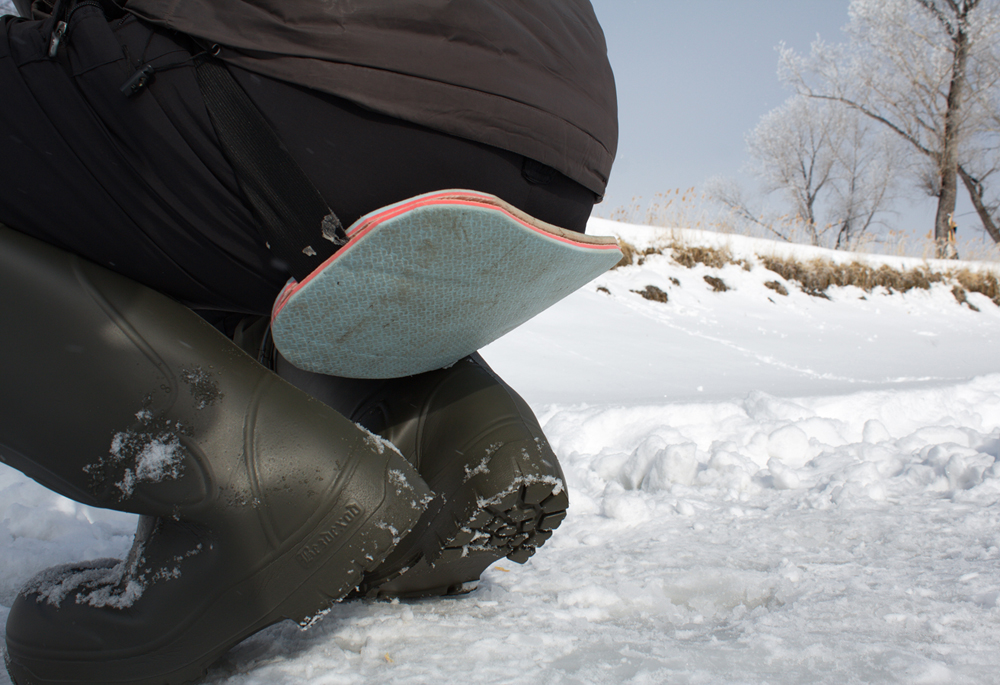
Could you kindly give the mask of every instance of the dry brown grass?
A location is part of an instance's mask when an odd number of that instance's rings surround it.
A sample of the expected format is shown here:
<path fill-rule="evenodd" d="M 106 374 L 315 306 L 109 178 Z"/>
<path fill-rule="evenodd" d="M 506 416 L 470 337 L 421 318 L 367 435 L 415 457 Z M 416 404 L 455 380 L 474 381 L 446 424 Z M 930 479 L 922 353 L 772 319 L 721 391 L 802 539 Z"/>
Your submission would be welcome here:
<path fill-rule="evenodd" d="M 779 282 L 775 280 L 764 282 L 764 286 L 780 295 L 784 296 L 788 296 L 788 290 Z"/>
<path fill-rule="evenodd" d="M 967 269 L 942 271 L 933 271 L 925 267 L 899 270 L 885 265 L 876 268 L 859 262 L 837 264 L 823 260 L 804 262 L 792 259 L 765 256 L 759 259 L 767 269 L 781 276 L 786 280 L 797 282 L 805 293 L 826 298 L 826 290 L 832 286 L 855 286 L 869 293 L 880 286 L 889 292 L 904 293 L 914 289 L 929 290 L 934 283 L 957 282 L 962 295 L 956 294 L 956 299 L 963 304 L 968 304 L 964 295 L 967 291 L 983 294 L 1000 307 L 1000 284 L 995 274 L 988 272 L 971 271 Z"/>
<path fill-rule="evenodd" d="M 1000 284 L 995 274 L 987 272 L 972 272 L 967 269 L 963 269 L 950 274 L 966 291 L 980 293 L 990 299 L 1000 308 Z"/>
<path fill-rule="evenodd" d="M 825 297 L 827 289 L 832 286 L 856 286 L 868 293 L 880 286 L 890 292 L 906 292 L 915 288 L 927 290 L 932 284 L 946 279 L 947 275 L 924 268 L 909 270 L 898 270 L 885 265 L 876 268 L 859 262 L 840 264 L 818 259 L 805 262 L 783 257 L 764 256 L 760 258 L 765 268 L 781 276 L 787 281 L 794 281 L 808 294 Z"/>
<path fill-rule="evenodd" d="M 735 258 L 728 249 L 688 245 L 677 241 L 671 241 L 659 246 L 640 249 L 623 239 L 619 238 L 619 245 L 624 257 L 612 268 L 618 268 L 623 266 L 642 265 L 647 257 L 653 255 L 669 255 L 679 264 L 688 268 L 692 268 L 699 264 L 712 268 L 722 268 L 729 264 L 736 264 L 742 266 L 746 271 L 752 267 L 746 260 Z"/>
<path fill-rule="evenodd" d="M 644 263 L 646 257 L 653 254 L 662 254 L 662 249 L 650 247 L 651 248 L 640 249 L 621 238 L 618 238 L 619 247 L 623 254 L 622 259 L 612 268 L 616 269 L 624 266 L 641 265 Z"/>
<path fill-rule="evenodd" d="M 734 258 L 728 249 L 694 246 L 673 242 L 668 247 L 675 261 L 688 268 L 692 268 L 697 264 L 702 264 L 711 268 L 721 268 L 729 264 L 739 264 L 749 271 L 749 265 L 745 260 Z"/>
<path fill-rule="evenodd" d="M 714 276 L 706 275 L 702 277 L 712 288 L 714 292 L 726 292 L 730 289 L 722 279 Z"/>
<path fill-rule="evenodd" d="M 876 267 L 859 261 L 840 263 L 819 259 L 804 261 L 783 257 L 757 255 L 759 263 L 788 282 L 794 282 L 807 294 L 829 300 L 828 288 L 838 286 L 855 286 L 869 294 L 878 287 L 890 292 L 904 293 L 914 289 L 929 290 L 934 283 L 954 283 L 953 293 L 957 301 L 975 310 L 975 306 L 968 302 L 967 293 L 981 293 L 1000 307 L 1000 281 L 994 272 L 963 269 L 935 271 L 925 266 L 912 269 L 898 269 L 885 265 Z M 741 266 L 746 271 L 753 267 L 749 260 L 734 257 L 728 249 L 688 245 L 673 238 L 656 247 L 639 248 L 620 238 L 619 242 L 624 256 L 616 267 L 641 264 L 651 255 L 667 255 L 685 268 L 693 268 L 699 264 L 715 269 L 720 269 L 730 264 Z M 645 291 L 633 291 L 651 300 L 666 302 L 666 293 L 653 286 L 647 286 Z M 724 292 L 730 288 L 717 276 L 704 276 L 715 292 Z M 788 291 L 778 280 L 771 280 L 763 285 L 781 295 L 787 295 Z"/>
<path fill-rule="evenodd" d="M 622 238 L 618 237 L 619 248 L 623 255 L 622 259 L 612 268 L 614 269 L 634 265 L 638 251 L 633 245 Z"/>
<path fill-rule="evenodd" d="M 663 303 L 668 302 L 668 294 L 654 285 L 648 285 L 642 290 L 632 290 L 631 292 L 638 294 L 648 300 Z"/>
<path fill-rule="evenodd" d="M 955 285 L 952 289 L 952 293 L 956 300 L 960 304 L 965 305 L 975 312 L 980 312 L 979 308 L 967 301 L 967 291 L 959 285 Z"/>

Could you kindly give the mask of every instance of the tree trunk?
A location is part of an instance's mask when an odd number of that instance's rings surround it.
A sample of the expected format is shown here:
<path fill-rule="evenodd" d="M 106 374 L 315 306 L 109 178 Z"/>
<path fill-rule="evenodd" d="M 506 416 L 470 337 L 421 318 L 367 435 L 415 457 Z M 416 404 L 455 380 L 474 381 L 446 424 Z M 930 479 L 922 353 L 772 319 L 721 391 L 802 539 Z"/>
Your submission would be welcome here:
<path fill-rule="evenodd" d="M 957 201 L 958 149 L 961 105 L 966 76 L 966 66 L 968 54 L 968 37 L 966 31 L 965 16 L 960 16 L 957 22 L 955 33 L 952 37 L 954 48 L 954 56 L 952 76 L 948 94 L 944 123 L 944 132 L 939 162 L 940 184 L 939 199 L 935 221 L 935 239 L 938 258 L 957 257 L 954 246 L 953 219 Z"/>

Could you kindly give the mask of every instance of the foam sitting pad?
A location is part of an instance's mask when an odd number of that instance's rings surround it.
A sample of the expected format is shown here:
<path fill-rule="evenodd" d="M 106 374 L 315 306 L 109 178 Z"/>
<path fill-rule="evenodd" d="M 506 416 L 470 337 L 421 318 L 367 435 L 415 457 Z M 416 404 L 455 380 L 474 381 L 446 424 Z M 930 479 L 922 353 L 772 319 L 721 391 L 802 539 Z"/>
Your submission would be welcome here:
<path fill-rule="evenodd" d="M 460 190 L 449 190 L 422 195 L 372 212 L 350 226 L 347 243 L 299 284 L 293 278 L 281 292 L 271 312 L 274 346 L 294 365 L 307 371 L 354 378 L 390 378 L 406 376 L 447 366 L 514 329 L 616 264 L 622 256 L 615 238 L 583 235 L 541 222 L 489 194 Z"/>

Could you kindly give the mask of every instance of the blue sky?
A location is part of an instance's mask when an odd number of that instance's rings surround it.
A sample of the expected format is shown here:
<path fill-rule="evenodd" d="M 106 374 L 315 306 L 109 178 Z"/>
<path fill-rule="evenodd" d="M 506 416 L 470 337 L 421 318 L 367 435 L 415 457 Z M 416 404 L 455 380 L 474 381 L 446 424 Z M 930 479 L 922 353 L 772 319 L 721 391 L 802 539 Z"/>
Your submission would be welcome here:
<path fill-rule="evenodd" d="M 817 35 L 836 43 L 843 39 L 842 26 L 848 22 L 848 0 L 591 0 L 605 32 L 618 90 L 621 132 L 619 150 L 608 193 L 609 204 L 624 204 L 634 195 L 648 196 L 667 190 L 694 186 L 715 175 L 735 175 L 746 160 L 744 137 L 765 113 L 782 103 L 791 93 L 777 80 L 777 45 L 782 41 L 804 52 Z"/>
<path fill-rule="evenodd" d="M 777 45 L 782 41 L 805 53 L 817 34 L 834 43 L 843 40 L 841 28 L 848 22 L 848 0 L 591 0 L 605 32 L 618 90 L 621 133 L 618 155 L 603 210 L 629 202 L 634 194 L 650 198 L 658 192 L 700 185 L 714 175 L 736 176 L 747 159 L 744 137 L 764 114 L 782 103 L 791 93 L 777 80 Z"/>

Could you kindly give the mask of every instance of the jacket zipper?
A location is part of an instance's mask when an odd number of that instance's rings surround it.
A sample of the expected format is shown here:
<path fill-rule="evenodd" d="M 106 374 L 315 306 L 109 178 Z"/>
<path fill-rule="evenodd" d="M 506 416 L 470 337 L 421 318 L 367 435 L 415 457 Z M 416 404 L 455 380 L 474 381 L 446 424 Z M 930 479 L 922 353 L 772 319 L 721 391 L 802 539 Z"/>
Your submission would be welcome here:
<path fill-rule="evenodd" d="M 103 6 L 94 0 L 84 0 L 86 1 L 74 4 L 63 20 L 58 21 L 51 35 L 49 45 L 48 56 L 51 60 L 55 58 L 68 30 L 68 23 L 75 12 L 82 7 L 91 6 L 98 7 L 103 12 Z"/>

